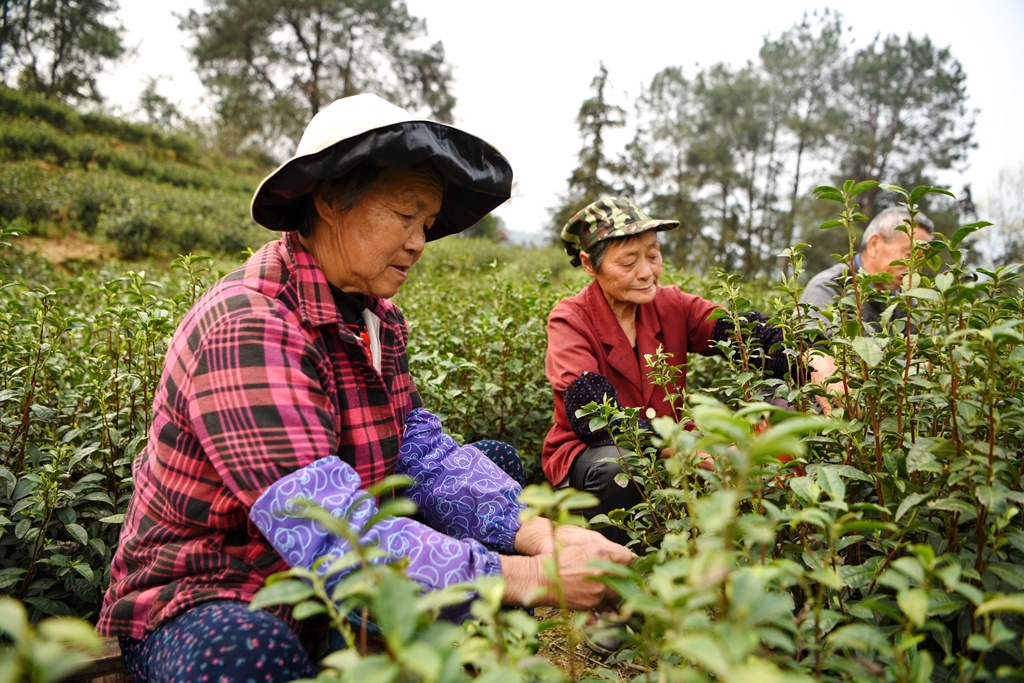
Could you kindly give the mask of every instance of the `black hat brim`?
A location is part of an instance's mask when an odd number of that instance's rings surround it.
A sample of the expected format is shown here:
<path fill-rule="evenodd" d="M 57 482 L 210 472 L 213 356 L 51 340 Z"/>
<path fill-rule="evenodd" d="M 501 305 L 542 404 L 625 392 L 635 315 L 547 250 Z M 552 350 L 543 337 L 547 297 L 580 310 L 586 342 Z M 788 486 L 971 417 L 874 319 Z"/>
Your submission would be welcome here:
<path fill-rule="evenodd" d="M 476 223 L 511 197 L 512 169 L 505 157 L 486 141 L 453 127 L 429 121 L 419 120 L 403 122 L 383 127 L 340 141 L 318 152 L 292 158 L 264 180 L 252 200 L 252 216 L 257 223 L 276 231 L 293 230 L 290 207 L 297 199 L 311 192 L 320 181 L 340 176 L 365 161 L 386 167 L 411 166 L 429 161 L 445 178 L 445 190 L 440 211 L 427 236 L 428 241 L 463 231 Z"/>

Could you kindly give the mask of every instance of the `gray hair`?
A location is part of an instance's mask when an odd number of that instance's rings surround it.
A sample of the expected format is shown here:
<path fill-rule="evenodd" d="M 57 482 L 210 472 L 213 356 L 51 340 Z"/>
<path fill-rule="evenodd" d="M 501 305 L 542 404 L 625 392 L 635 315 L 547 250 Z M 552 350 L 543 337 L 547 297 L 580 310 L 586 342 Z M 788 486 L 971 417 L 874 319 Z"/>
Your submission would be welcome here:
<path fill-rule="evenodd" d="M 329 178 L 320 182 L 312 191 L 295 202 L 295 218 L 297 232 L 304 237 L 308 237 L 312 232 L 317 219 L 317 214 L 314 203 L 314 197 L 319 194 L 325 202 L 339 211 L 350 211 L 373 185 L 383 170 L 382 167 L 363 163 L 341 176 Z"/>
<path fill-rule="evenodd" d="M 896 228 L 907 225 L 911 219 L 911 215 L 908 209 L 903 206 L 895 206 L 883 210 L 871 220 L 862 237 L 860 250 L 863 251 L 867 244 L 870 237 L 876 234 L 880 235 L 885 242 L 890 242 L 896 233 Z M 924 212 L 918 212 L 915 217 L 916 227 L 920 227 L 930 234 L 935 230 L 934 222 Z"/>
<path fill-rule="evenodd" d="M 589 251 L 585 252 L 589 255 L 591 265 L 594 269 L 594 271 L 599 273 L 606 252 L 610 244 L 614 240 L 610 239 L 607 239 L 597 242 Z"/>
<path fill-rule="evenodd" d="M 313 200 L 317 195 L 337 212 L 346 212 L 351 210 L 380 179 L 386 167 L 364 162 L 342 175 L 326 179 L 317 184 L 313 191 L 296 202 L 295 218 L 298 233 L 307 238 L 312 232 L 317 220 L 317 214 Z M 414 165 L 408 168 L 422 170 L 434 175 L 440 183 L 443 192 L 447 185 L 445 177 L 429 162 Z"/>

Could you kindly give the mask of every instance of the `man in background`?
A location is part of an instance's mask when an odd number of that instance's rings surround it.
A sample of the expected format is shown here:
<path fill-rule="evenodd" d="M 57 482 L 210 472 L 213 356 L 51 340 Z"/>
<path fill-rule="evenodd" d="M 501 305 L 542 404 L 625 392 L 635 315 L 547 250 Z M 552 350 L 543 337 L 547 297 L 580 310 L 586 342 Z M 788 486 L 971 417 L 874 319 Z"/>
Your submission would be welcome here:
<path fill-rule="evenodd" d="M 862 270 L 870 275 L 889 274 L 889 278 L 880 280 L 873 286 L 891 293 L 899 290 L 909 269 L 904 263 L 911 257 L 914 241 L 929 241 L 935 225 L 924 213 L 917 213 L 913 223 L 910 213 L 904 206 L 887 208 L 875 216 L 866 229 L 861 241 L 860 249 L 854 258 L 854 271 L 850 272 L 850 263 L 839 263 L 815 275 L 808 283 L 800 299 L 809 314 L 820 320 L 825 321 L 818 309 L 833 303 L 849 288 L 843 284 Z M 828 383 L 830 389 L 843 393 L 846 386 L 839 380 L 828 380 L 837 370 L 834 357 L 825 353 L 811 352 L 812 381 Z M 890 303 L 886 297 L 867 297 L 861 296 L 862 322 L 866 331 L 876 332 L 880 330 L 882 315 Z M 832 405 L 820 397 L 819 404 L 825 414 L 830 414 Z M 892 320 L 906 317 L 906 310 L 898 308 L 892 313 Z"/>
<path fill-rule="evenodd" d="M 863 235 L 859 252 L 855 255 L 853 273 L 848 263 L 839 263 L 817 274 L 810 280 L 801 297 L 801 303 L 823 308 L 840 296 L 844 290 L 844 280 L 862 270 L 871 275 L 887 273 L 892 276 L 887 282 L 876 284 L 878 288 L 894 292 L 898 290 L 908 269 L 904 262 L 910 258 L 914 241 L 929 241 L 935 224 L 923 213 L 917 213 L 910 235 L 904 230 L 911 225 L 911 214 L 905 207 L 898 206 L 884 209 L 870 222 Z M 875 297 L 866 297 L 861 300 L 864 327 L 875 331 L 879 329 L 881 315 L 889 304 L 883 299 Z M 807 311 L 816 317 L 821 318 L 817 311 L 809 307 Z M 897 309 L 893 317 L 901 317 L 906 313 Z"/>

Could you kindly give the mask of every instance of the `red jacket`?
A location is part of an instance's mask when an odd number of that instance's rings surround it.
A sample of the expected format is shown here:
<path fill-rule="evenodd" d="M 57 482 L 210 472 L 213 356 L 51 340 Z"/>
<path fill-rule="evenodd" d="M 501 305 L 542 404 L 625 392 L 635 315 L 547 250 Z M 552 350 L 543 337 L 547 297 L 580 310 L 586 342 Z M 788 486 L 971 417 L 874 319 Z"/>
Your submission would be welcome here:
<path fill-rule="evenodd" d="M 546 373 L 554 393 L 554 424 L 546 437 L 542 453 L 542 467 L 549 481 L 556 485 L 565 479 L 573 460 L 586 446 L 572 431 L 565 412 L 564 390 L 585 371 L 602 374 L 609 379 L 618 392 L 618 400 L 623 406 L 652 408 L 656 416 L 672 416 L 672 408 L 662 387 L 650 384 L 646 366 L 641 370 L 639 358 L 655 353 L 659 346 L 674 355 L 671 362 L 682 369 L 681 383 L 685 386 L 686 357 L 689 352 L 710 355 L 716 352 L 709 344 L 715 322 L 707 317 L 718 306 L 702 298 L 682 292 L 677 286 L 660 287 L 653 301 L 637 308 L 636 326 L 637 354 L 619 325 L 596 279 L 580 292 L 559 302 L 549 316 L 547 338 Z"/>

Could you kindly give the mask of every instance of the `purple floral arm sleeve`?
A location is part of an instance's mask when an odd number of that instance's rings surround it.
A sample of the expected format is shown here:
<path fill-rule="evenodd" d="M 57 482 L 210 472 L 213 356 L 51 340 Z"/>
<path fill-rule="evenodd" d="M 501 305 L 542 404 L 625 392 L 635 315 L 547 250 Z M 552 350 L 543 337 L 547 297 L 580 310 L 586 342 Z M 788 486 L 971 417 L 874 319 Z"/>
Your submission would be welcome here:
<path fill-rule="evenodd" d="M 520 515 L 525 506 L 516 501 L 523 489 L 476 448 L 471 446 L 460 446 L 442 430 L 440 420 L 424 408 L 416 408 L 408 414 L 396 472 L 412 477 L 414 484 L 403 493 L 417 504 L 422 518 L 430 526 L 456 538 L 477 540 L 489 548 L 505 553 L 512 553 L 515 536 L 521 526 Z"/>
<path fill-rule="evenodd" d="M 311 568 L 318 560 L 327 559 L 318 566 L 324 570 L 335 559 L 352 550 L 347 541 L 332 535 L 319 523 L 296 515 L 298 500 L 312 501 L 339 518 L 348 517 L 353 529 L 358 531 L 361 545 L 377 545 L 386 555 L 380 562 L 394 561 L 403 558 L 409 560 L 405 572 L 412 579 L 429 590 L 474 580 L 480 576 L 501 574 L 500 557 L 475 540 L 457 540 L 410 518 L 389 517 L 367 530 L 363 526 L 378 510 L 376 502 L 371 496 L 363 496 L 359 477 L 352 467 L 333 455 L 317 461 L 277 481 L 258 498 L 250 512 L 250 519 L 289 565 Z M 468 616 L 468 601 L 462 608 L 447 616 L 457 621 Z M 332 577 L 329 589 L 342 575 Z"/>

